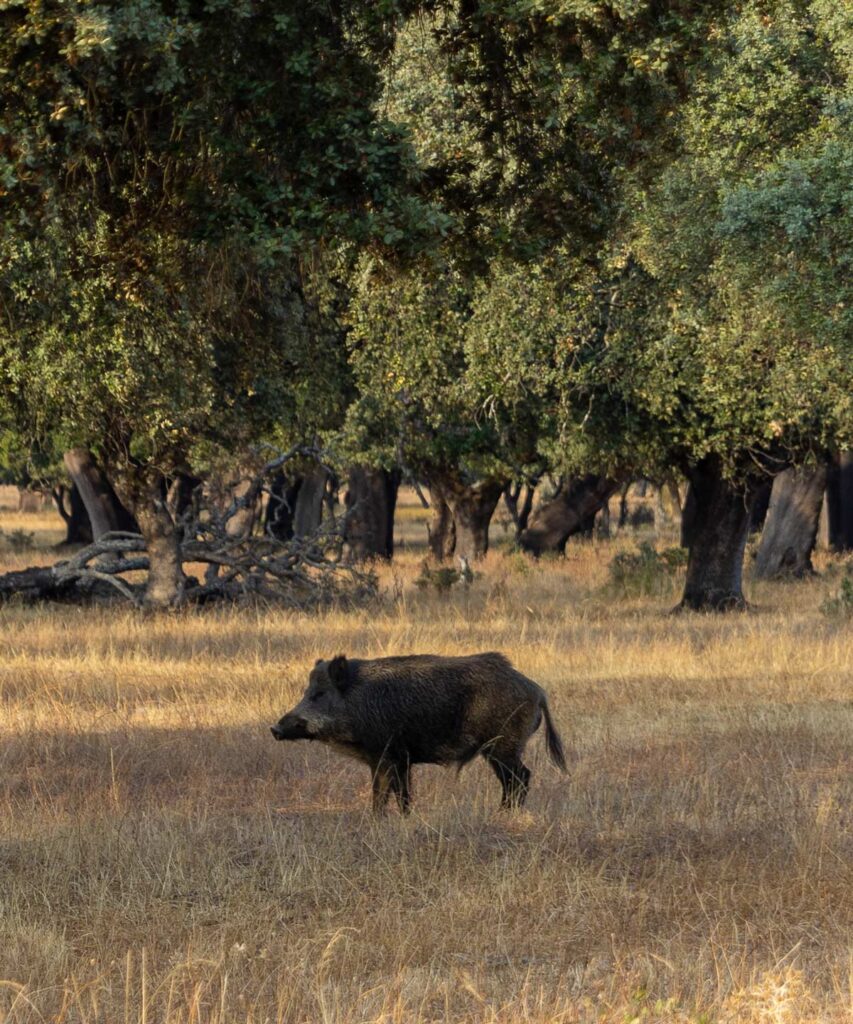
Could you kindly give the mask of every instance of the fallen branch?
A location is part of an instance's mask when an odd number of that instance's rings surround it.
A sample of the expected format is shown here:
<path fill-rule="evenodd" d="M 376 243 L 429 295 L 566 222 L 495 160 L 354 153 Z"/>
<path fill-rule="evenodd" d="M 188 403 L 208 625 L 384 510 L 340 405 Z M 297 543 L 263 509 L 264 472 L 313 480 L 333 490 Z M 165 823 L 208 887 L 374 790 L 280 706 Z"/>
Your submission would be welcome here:
<path fill-rule="evenodd" d="M 323 465 L 319 451 L 299 445 L 265 462 L 242 495 L 233 499 L 224 510 L 203 503 L 203 486 L 196 487 L 189 507 L 176 523 L 182 536 L 181 559 L 183 563 L 202 563 L 210 567 L 203 584 L 189 576 L 183 599 L 188 602 L 233 601 L 258 598 L 296 608 L 310 608 L 336 599 L 363 600 L 376 592 L 375 574 L 343 562 L 346 516 L 324 523 L 313 536 L 282 541 L 270 534 L 228 533 L 229 522 L 244 509 L 253 507 L 268 488 L 269 478 L 289 462 L 311 458 Z M 149 570 L 145 541 L 139 533 L 109 532 L 68 559 L 49 567 L 36 567 L 0 576 L 0 601 L 12 597 L 27 601 L 123 598 L 136 607 L 142 604 L 144 584 L 126 576 Z"/>
<path fill-rule="evenodd" d="M 17 571 L 0 576 L 0 600 L 15 597 L 27 601 L 50 600 L 69 600 L 86 596 L 104 595 L 91 584 L 99 582 L 117 591 L 135 605 L 141 604 L 141 590 L 119 577 L 122 573 L 148 568 L 148 558 L 130 560 L 116 556 L 145 550 L 145 544 L 141 535 L 126 533 L 109 533 L 79 551 L 70 559 L 61 561 L 50 567 L 36 567 Z"/>

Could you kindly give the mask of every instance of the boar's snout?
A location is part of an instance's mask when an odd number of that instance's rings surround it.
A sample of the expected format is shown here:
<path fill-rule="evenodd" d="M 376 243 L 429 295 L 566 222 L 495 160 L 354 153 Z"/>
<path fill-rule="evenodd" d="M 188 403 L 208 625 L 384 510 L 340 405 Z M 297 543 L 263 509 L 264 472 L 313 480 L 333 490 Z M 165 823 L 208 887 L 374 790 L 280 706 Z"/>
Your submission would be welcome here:
<path fill-rule="evenodd" d="M 276 740 L 292 740 L 310 738 L 307 721 L 302 717 L 295 715 L 286 715 L 275 725 L 271 727 L 271 733 Z"/>

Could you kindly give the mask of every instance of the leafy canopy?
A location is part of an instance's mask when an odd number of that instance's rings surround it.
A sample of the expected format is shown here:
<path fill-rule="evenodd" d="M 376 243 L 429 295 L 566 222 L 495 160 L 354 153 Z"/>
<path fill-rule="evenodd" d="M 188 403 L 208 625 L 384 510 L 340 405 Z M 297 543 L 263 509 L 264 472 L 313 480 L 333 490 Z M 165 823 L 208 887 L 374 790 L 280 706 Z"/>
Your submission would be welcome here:
<path fill-rule="evenodd" d="M 155 0 L 25 2 L 4 5 L 0 23 L 0 370 L 6 383 L 2 400 L 23 433 L 34 438 L 56 432 L 63 442 L 101 446 L 110 457 L 176 462 L 199 440 L 232 445 L 275 428 L 304 430 L 329 414 L 331 388 L 307 383 L 337 379 L 344 371 L 339 336 L 321 317 L 309 292 L 311 267 L 343 243 L 417 250 L 438 226 L 438 214 L 408 189 L 415 161 L 399 130 L 376 115 L 379 59 L 394 27 L 389 7 L 349 3 L 330 5 L 314 0 L 170 2 Z"/>

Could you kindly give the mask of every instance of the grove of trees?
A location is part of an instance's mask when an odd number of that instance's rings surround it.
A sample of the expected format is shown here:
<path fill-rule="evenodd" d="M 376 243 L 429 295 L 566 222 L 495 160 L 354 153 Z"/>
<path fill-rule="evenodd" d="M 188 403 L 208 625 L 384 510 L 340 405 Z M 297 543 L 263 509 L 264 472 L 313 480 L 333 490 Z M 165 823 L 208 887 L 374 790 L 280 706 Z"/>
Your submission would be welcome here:
<path fill-rule="evenodd" d="M 559 551 L 629 479 L 689 480 L 683 536 L 689 551 L 684 606 L 717 609 L 743 606 L 743 555 L 756 499 L 774 487 L 756 571 L 807 573 L 823 494 L 828 486 L 830 529 L 838 546 L 853 546 L 853 8 L 830 0 L 550 2 L 452 0 L 203 2 L 23 0 L 0 11 L 0 463 L 5 479 L 56 488 L 72 541 L 92 541 L 104 576 L 146 568 L 145 602 L 169 607 L 274 570 L 280 580 L 326 564 L 311 533 L 336 487 L 348 486 L 346 538 L 352 560 L 393 556 L 393 507 L 401 478 L 418 484 L 433 508 L 429 544 L 436 558 L 483 556 L 494 509 L 509 488 L 522 550 Z M 533 488 L 545 473 L 562 482 L 553 499 L 532 509 Z M 185 576 L 190 559 L 209 564 L 204 583 Z M 263 522 L 253 512 L 261 489 L 270 494 Z"/>

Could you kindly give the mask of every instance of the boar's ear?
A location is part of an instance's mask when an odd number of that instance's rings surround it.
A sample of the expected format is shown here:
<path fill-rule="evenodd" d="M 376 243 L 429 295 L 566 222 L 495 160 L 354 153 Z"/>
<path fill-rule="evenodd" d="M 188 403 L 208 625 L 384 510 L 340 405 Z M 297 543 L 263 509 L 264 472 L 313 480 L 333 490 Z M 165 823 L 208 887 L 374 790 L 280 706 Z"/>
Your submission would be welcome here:
<path fill-rule="evenodd" d="M 328 674 L 331 681 L 336 688 L 343 692 L 347 689 L 349 682 L 349 675 L 347 661 L 345 655 L 341 654 L 331 660 L 328 664 Z"/>

